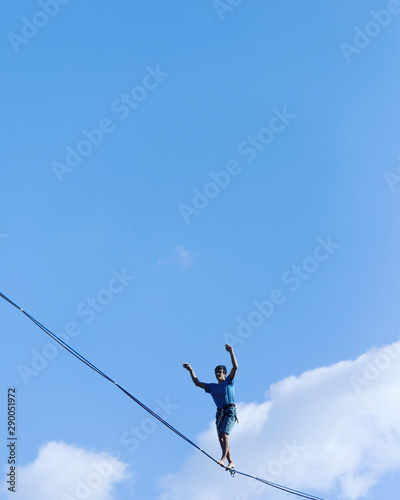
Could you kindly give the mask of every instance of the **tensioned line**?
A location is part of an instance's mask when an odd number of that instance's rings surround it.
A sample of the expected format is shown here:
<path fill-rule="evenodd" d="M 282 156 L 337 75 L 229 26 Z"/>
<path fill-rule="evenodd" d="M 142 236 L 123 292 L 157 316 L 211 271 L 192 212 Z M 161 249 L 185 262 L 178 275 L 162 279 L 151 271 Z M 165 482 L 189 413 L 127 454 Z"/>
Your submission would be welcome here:
<path fill-rule="evenodd" d="M 126 390 L 106 374 L 94 365 L 53 333 L 20 307 L 2 293 L 0 291 L 0 297 L 5 300 L 20 311 L 56 342 L 69 352 L 71 354 L 100 375 L 116 386 L 136 403 L 176 434 L 200 451 L 210 459 L 216 463 L 219 463 L 215 459 L 196 444 L 176 429 Z M 323 499 L 276 483 L 270 482 L 264 479 L 234 469 L 230 471 L 232 475 L 237 474 L 256 480 L 274 488 L 284 491 L 291 494 L 311 500 L 323 500 Z"/>

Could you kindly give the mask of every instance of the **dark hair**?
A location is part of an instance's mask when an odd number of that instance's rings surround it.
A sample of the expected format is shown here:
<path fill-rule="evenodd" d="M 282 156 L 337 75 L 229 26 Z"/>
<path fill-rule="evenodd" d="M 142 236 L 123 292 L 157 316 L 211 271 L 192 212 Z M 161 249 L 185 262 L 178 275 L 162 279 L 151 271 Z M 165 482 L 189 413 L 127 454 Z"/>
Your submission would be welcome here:
<path fill-rule="evenodd" d="M 227 372 L 227 370 L 225 365 L 218 365 L 215 369 L 216 372 L 219 369 L 221 369 L 225 375 Z"/>

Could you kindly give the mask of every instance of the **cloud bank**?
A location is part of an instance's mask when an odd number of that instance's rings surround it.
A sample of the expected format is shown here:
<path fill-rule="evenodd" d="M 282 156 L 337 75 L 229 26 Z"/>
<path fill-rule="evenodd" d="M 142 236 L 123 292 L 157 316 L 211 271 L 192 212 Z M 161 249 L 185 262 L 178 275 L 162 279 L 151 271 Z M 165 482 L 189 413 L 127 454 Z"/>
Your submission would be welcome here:
<path fill-rule="evenodd" d="M 343 361 L 331 366 L 318 368 L 304 373 L 298 377 L 292 376 L 270 386 L 263 403 L 238 404 L 239 421 L 231 435 L 231 450 L 237 469 L 256 476 L 319 496 L 334 494 L 346 500 L 357 500 L 368 494 L 386 474 L 400 469 L 400 341 L 382 348 L 375 348 L 355 360 Z M 196 451 L 184 464 L 180 471 L 161 479 L 161 500 L 177 500 L 190 498 L 194 500 L 227 498 L 238 500 L 287 498 L 285 494 L 259 482 L 239 476 L 232 479 L 229 474 Z M 213 421 L 207 430 L 198 437 L 199 446 L 219 458 L 220 453 Z"/>
<path fill-rule="evenodd" d="M 126 464 L 104 452 L 99 453 L 85 450 L 73 445 L 69 445 L 62 442 L 48 442 L 40 448 L 37 458 L 29 465 L 18 467 L 17 478 L 17 493 L 8 492 L 7 487 L 3 481 L 2 490 L 8 500 L 80 500 L 84 499 L 97 500 L 113 500 L 113 485 L 130 477 Z"/>
<path fill-rule="evenodd" d="M 168 266 L 173 265 L 178 265 L 184 269 L 187 269 L 191 267 L 195 256 L 184 248 L 184 246 L 175 246 L 173 255 L 166 259 L 159 259 L 153 268 L 163 264 Z"/>

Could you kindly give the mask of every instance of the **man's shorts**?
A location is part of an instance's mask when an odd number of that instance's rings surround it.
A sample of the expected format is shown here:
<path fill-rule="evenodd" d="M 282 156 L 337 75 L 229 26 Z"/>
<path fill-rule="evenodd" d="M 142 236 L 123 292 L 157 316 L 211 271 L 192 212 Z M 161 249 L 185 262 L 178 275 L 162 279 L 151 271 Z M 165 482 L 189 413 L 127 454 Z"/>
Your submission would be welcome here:
<path fill-rule="evenodd" d="M 234 425 L 237 420 L 237 416 L 236 407 L 232 407 L 228 408 L 222 410 L 218 409 L 216 415 L 216 424 L 218 436 L 223 432 L 229 435 Z"/>

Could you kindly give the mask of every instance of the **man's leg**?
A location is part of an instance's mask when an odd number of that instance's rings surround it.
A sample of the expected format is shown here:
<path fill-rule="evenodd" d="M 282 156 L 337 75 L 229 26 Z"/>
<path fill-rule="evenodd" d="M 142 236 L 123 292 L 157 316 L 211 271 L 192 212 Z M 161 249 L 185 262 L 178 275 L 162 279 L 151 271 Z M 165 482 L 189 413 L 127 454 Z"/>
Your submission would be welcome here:
<path fill-rule="evenodd" d="M 228 465 L 227 467 L 228 469 L 235 468 L 235 465 L 233 461 L 231 456 L 230 447 L 228 447 L 227 460 L 228 458 Z"/>
<path fill-rule="evenodd" d="M 221 432 L 219 436 L 219 439 L 222 450 L 222 455 L 221 459 L 217 462 L 222 466 L 225 467 L 225 460 L 228 459 L 228 464 L 227 468 L 234 468 L 235 466 L 232 459 L 229 446 L 229 436 L 225 432 Z"/>
<path fill-rule="evenodd" d="M 225 466 L 225 460 L 226 460 L 229 448 L 229 443 L 226 438 L 228 438 L 227 437 L 226 433 L 222 432 L 219 435 L 219 440 L 222 451 L 222 455 L 221 459 L 217 462 L 222 466 Z"/>

